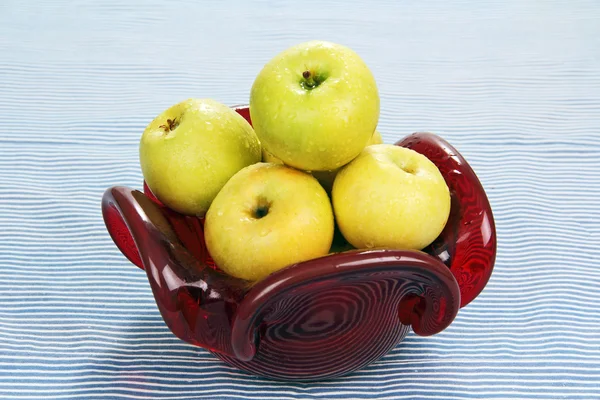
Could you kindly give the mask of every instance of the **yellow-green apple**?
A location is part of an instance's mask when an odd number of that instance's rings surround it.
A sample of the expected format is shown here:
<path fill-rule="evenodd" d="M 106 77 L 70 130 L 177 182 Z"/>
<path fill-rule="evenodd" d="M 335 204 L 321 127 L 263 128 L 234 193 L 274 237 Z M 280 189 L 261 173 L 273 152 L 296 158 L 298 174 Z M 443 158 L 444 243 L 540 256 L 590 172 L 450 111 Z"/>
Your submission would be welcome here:
<path fill-rule="evenodd" d="M 328 196 L 316 179 L 309 174 L 280 164 L 266 163 L 257 163 L 241 170 L 229 180 L 215 198 L 206 215 L 205 226 L 205 238 L 208 251 L 222 270 L 230 275 L 249 280 L 259 280 L 273 272 L 292 264 L 328 254 L 332 241 L 334 229 L 333 211 Z"/>
<path fill-rule="evenodd" d="M 321 184 L 328 193 L 331 193 L 333 183 L 338 172 L 341 167 L 331 171 L 313 171 L 312 175 L 313 174 Z M 379 131 L 376 129 L 372 136 L 367 145 L 378 144 L 383 143 L 382 137 Z"/>
<path fill-rule="evenodd" d="M 344 237 L 356 248 L 372 248 L 376 247 L 406 249 L 422 249 L 438 237 L 448 220 L 450 209 L 450 193 L 444 179 L 436 165 L 423 155 L 407 148 L 386 144 L 379 144 L 366 147 L 361 154 L 339 172 L 334 182 L 332 193 L 332 201 L 337 223 Z"/>
<path fill-rule="evenodd" d="M 250 96 L 250 113 L 254 128 L 264 148 L 287 165 L 307 171 L 333 170 L 346 164 L 359 154 L 371 137 L 378 123 L 380 104 L 377 86 L 373 75 L 363 60 L 351 49 L 341 45 L 323 41 L 310 41 L 292 47 L 277 55 L 264 66 L 254 81 Z"/>
<path fill-rule="evenodd" d="M 239 170 L 261 160 L 261 145 L 253 129 L 244 118 L 225 105 L 210 99 L 188 99 L 169 108 L 154 119 L 146 128 L 141 138 L 139 151 L 141 167 L 145 181 L 156 197 L 168 207 L 183 214 L 204 216 L 212 201 L 224 184 Z"/>

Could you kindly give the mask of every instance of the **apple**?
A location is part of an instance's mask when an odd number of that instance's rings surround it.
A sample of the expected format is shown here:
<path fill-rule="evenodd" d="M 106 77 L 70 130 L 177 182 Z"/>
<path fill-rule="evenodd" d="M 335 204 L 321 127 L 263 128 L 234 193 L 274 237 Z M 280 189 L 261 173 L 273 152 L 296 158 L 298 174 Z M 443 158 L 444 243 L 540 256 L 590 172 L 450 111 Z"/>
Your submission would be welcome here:
<path fill-rule="evenodd" d="M 253 281 L 258 280 L 280 269 L 292 264 L 326 255 L 331 247 L 334 230 L 334 221 L 332 208 L 327 194 L 314 177 L 309 174 L 280 164 L 266 163 L 257 163 L 241 170 L 229 180 L 215 198 L 206 214 L 205 227 L 205 238 L 207 249 L 217 264 L 225 273 L 239 278 Z"/>
<path fill-rule="evenodd" d="M 379 144 L 366 147 L 361 154 L 339 172 L 334 182 L 332 193 L 332 201 L 337 223 L 344 237 L 356 248 L 371 248 L 422 249 L 435 240 L 442 231 L 448 219 L 450 211 L 450 193 L 444 179 L 436 165 L 423 155 L 410 149 L 388 144 Z"/>
<path fill-rule="evenodd" d="M 250 113 L 254 128 L 264 148 L 287 165 L 307 171 L 320 171 L 333 170 L 346 164 L 359 154 L 371 137 L 378 123 L 380 102 L 378 91 L 374 77 L 364 61 L 351 49 L 341 45 L 323 41 L 310 41 L 292 47 L 277 55 L 265 65 L 256 78 L 251 89 L 250 100 Z"/>
<path fill-rule="evenodd" d="M 313 171 L 312 175 L 313 174 L 325 189 L 329 193 L 331 193 L 333 183 L 338 172 L 341 167 L 331 171 Z M 376 129 L 372 136 L 367 145 L 378 144 L 384 143 L 383 142 L 381 135 L 379 131 Z"/>
<path fill-rule="evenodd" d="M 260 161 L 261 157 L 261 145 L 253 129 L 246 120 L 232 109 L 216 101 L 207 99 L 188 99 L 171 107 L 156 117 L 146 128 L 141 138 L 139 152 L 142 172 L 147 185 L 158 199 L 168 207 L 182 214 L 204 216 L 212 201 L 224 184 L 240 169 Z"/>

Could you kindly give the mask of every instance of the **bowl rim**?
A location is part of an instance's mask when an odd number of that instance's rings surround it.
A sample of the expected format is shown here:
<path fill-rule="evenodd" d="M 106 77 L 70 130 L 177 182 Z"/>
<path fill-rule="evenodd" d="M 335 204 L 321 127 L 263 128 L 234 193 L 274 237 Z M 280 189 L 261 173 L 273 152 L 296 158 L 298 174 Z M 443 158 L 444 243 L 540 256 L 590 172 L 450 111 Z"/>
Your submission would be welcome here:
<path fill-rule="evenodd" d="M 306 283 L 337 278 L 347 274 L 368 273 L 401 272 L 416 270 L 420 275 L 427 271 L 439 279 L 440 289 L 449 292 L 444 297 L 448 302 L 439 323 L 425 327 L 421 325 L 424 316 L 413 314 L 413 309 L 405 310 L 406 320 L 402 323 L 412 326 L 414 332 L 421 336 L 429 336 L 440 332 L 447 328 L 455 318 L 460 307 L 460 291 L 454 275 L 440 260 L 423 252 L 415 250 L 381 249 L 356 249 L 332 254 L 290 265 L 269 275 L 255 284 L 245 295 L 233 317 L 232 338 L 233 349 L 239 360 L 251 360 L 256 351 L 254 340 L 254 326 L 261 309 L 276 298 Z"/>

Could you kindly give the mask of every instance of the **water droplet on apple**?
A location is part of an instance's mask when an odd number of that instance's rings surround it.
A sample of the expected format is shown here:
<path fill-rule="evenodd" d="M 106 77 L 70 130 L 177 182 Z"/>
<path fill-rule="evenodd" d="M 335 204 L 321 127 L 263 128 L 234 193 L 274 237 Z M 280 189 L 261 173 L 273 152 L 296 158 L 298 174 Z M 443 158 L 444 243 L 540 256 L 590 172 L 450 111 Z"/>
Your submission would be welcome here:
<path fill-rule="evenodd" d="M 366 247 L 370 249 L 374 247 L 374 243 L 370 242 L 366 242 L 365 245 Z"/>
<path fill-rule="evenodd" d="M 211 122 L 207 121 L 205 122 L 206 128 L 208 131 L 212 131 L 214 128 Z"/>
<path fill-rule="evenodd" d="M 263 237 L 267 236 L 270 232 L 272 230 L 268 229 L 264 229 L 259 232 L 259 234 L 262 238 Z"/>
<path fill-rule="evenodd" d="M 221 210 L 220 209 L 217 213 L 217 216 L 222 216 L 223 215 L 223 211 Z"/>
<path fill-rule="evenodd" d="M 358 100 L 355 98 L 353 98 L 352 101 L 353 104 L 357 104 Z"/>
<path fill-rule="evenodd" d="M 281 80 L 281 75 L 277 74 L 279 75 L 276 75 L 275 80 L 278 82 L 282 81 Z"/>

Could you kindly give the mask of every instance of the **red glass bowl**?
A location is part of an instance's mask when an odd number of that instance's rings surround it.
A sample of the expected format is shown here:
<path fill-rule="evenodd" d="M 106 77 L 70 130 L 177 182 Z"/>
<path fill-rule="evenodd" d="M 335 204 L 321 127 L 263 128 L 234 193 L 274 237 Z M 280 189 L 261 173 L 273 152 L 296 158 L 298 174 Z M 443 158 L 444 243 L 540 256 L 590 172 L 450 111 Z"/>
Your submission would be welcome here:
<path fill-rule="evenodd" d="M 480 182 L 464 158 L 444 139 L 429 133 L 414 133 L 395 143 L 425 155 L 437 165 L 450 188 L 452 201 L 450 218 L 442 234 L 424 251 L 393 250 L 353 250 L 337 253 L 289 266 L 255 283 L 234 278 L 221 272 L 211 259 L 204 244 L 203 221 L 199 218 L 181 215 L 163 206 L 144 184 L 144 192 L 124 187 L 110 187 L 101 199 L 105 224 L 116 245 L 131 262 L 145 270 L 157 304 L 164 321 L 175 335 L 186 342 L 205 348 L 227 363 L 254 374 L 284 380 L 315 380 L 339 376 L 361 368 L 384 356 L 404 338 L 411 326 L 417 335 L 433 335 L 447 328 L 459 310 L 473 300 L 487 284 L 494 265 L 496 250 L 496 232 L 490 205 Z M 250 122 L 248 107 L 235 107 L 237 111 Z"/>

